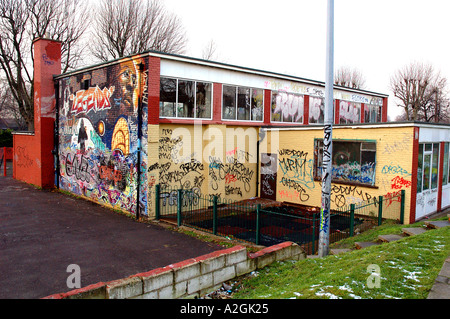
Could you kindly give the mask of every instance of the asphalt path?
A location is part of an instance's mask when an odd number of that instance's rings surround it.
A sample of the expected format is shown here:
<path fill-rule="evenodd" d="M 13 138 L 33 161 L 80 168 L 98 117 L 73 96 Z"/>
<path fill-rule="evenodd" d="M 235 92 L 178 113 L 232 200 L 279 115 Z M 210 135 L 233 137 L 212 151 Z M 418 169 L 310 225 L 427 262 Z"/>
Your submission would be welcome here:
<path fill-rule="evenodd" d="M 206 243 L 189 236 L 153 224 L 141 223 L 90 201 L 75 198 L 61 193 L 37 189 L 32 186 L 8 177 L 0 176 L 0 299 L 35 299 L 58 293 L 69 291 L 67 280 L 73 273 L 74 269 L 67 269 L 71 265 L 78 265 L 81 272 L 81 286 L 119 279 L 209 253 L 224 248 L 211 243 Z M 76 282 L 69 278 L 69 282 Z"/>

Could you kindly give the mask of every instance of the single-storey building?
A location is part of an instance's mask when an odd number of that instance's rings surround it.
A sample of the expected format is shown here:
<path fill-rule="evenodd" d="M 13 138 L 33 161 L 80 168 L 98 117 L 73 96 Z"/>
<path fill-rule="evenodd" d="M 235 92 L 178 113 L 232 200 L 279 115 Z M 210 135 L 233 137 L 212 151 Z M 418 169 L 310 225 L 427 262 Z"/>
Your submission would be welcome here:
<path fill-rule="evenodd" d="M 150 51 L 60 75 L 60 56 L 57 42 L 40 38 L 35 43 L 36 79 L 40 82 L 35 87 L 36 130 L 32 135 L 15 134 L 15 152 L 14 173 L 16 178 L 45 187 L 55 186 L 99 203 L 151 219 L 154 215 L 154 186 L 160 185 L 168 204 L 171 198 L 170 190 L 180 188 L 193 190 L 192 194 L 237 200 L 259 197 L 320 207 L 320 186 L 325 86 L 323 82 L 282 74 L 182 56 Z M 333 167 L 332 205 L 338 207 L 405 190 L 405 222 L 410 223 L 450 205 L 449 160 L 450 126 L 415 123 L 387 123 L 388 95 L 338 86 L 334 89 Z M 53 145 L 53 123 L 56 133 Z"/>

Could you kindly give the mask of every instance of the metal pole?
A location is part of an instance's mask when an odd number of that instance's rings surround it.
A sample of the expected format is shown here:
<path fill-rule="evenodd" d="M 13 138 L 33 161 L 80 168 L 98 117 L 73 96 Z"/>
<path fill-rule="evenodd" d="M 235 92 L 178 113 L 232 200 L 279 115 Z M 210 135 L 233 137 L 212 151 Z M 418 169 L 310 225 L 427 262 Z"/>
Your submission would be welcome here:
<path fill-rule="evenodd" d="M 319 257 L 326 257 L 329 253 L 330 210 L 331 185 L 332 171 L 332 137 L 333 115 L 333 105 L 334 107 L 333 96 L 334 68 L 334 0 L 328 0 L 327 19 L 327 44 L 326 67 L 325 103 L 324 126 L 323 154 L 322 183 L 321 209 L 320 220 L 319 245 L 318 252 Z"/>

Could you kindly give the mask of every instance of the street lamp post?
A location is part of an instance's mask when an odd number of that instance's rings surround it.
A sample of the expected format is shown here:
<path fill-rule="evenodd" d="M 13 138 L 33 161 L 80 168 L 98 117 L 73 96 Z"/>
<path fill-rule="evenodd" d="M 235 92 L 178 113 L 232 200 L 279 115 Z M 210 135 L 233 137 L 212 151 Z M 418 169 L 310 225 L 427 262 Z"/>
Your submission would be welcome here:
<path fill-rule="evenodd" d="M 328 0 L 327 19 L 326 73 L 325 94 L 324 138 L 323 143 L 322 191 L 321 196 L 320 230 L 319 235 L 319 242 L 318 253 L 319 257 L 324 257 L 328 255 L 329 251 L 330 216 L 331 181 L 332 175 L 332 154 L 333 146 L 332 142 L 333 110 L 334 106 L 333 97 L 334 67 L 334 0 Z"/>

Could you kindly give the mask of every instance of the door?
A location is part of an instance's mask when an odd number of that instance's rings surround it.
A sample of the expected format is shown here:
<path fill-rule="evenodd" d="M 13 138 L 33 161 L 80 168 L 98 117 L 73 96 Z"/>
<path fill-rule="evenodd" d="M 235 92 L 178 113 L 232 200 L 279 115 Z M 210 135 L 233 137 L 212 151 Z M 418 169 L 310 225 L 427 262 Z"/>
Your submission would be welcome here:
<path fill-rule="evenodd" d="M 260 190 L 261 198 L 276 200 L 276 195 L 277 173 L 277 154 L 273 154 L 261 153 L 261 174 L 260 178 L 261 182 Z"/>

